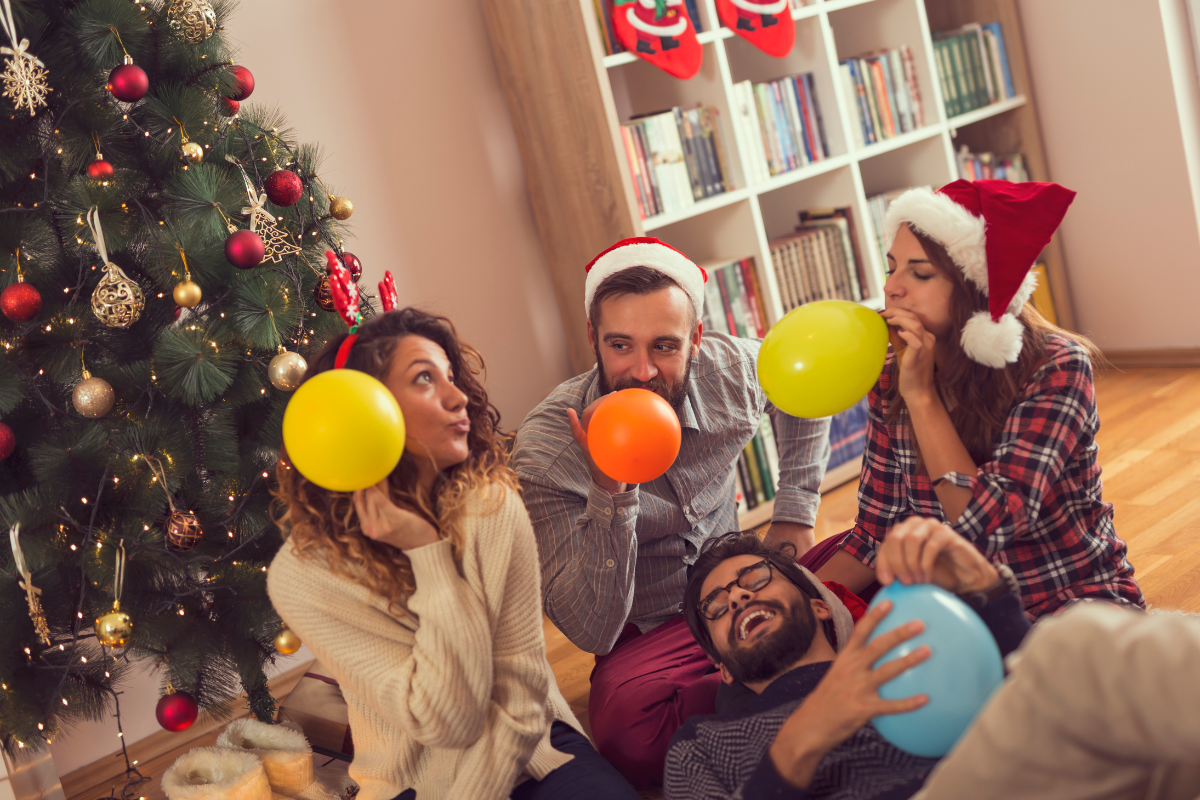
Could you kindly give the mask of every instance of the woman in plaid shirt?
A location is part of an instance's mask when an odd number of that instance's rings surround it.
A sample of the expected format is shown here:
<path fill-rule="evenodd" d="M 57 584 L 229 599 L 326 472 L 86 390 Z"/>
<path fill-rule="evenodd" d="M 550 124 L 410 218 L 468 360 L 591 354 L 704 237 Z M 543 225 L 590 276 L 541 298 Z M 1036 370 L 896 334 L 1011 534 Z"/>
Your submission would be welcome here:
<path fill-rule="evenodd" d="M 1099 424 L 1090 360 L 1098 351 L 1087 339 L 1052 326 L 1028 302 L 1036 283 L 1030 267 L 1061 221 L 1076 193 L 1054 184 L 956 180 L 937 192 L 916 188 L 899 197 L 888 209 L 885 227 L 892 239 L 883 313 L 892 335 L 892 352 L 870 397 L 870 418 L 855 525 L 818 575 L 861 592 L 874 580 L 875 555 L 889 528 L 908 516 L 942 518 L 994 562 L 1007 564 L 1017 577 L 1026 614 L 1033 620 L 1079 598 L 1098 598 L 1144 607 L 1145 602 L 1126 557 L 1127 547 L 1113 529 L 1113 505 L 1103 502 L 1095 437 Z M 924 543 L 915 538 L 909 545 L 919 550 Z"/>

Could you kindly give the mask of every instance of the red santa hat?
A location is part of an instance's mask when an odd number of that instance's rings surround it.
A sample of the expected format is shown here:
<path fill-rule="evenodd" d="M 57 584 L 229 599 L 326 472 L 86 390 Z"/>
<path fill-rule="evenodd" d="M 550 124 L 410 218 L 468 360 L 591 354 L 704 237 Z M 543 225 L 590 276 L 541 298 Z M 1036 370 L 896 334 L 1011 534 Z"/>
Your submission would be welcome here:
<path fill-rule="evenodd" d="M 1076 193 L 1055 183 L 957 180 L 934 192 L 927 188 L 910 189 L 889 205 L 884 226 L 889 245 L 901 225 L 906 223 L 945 247 L 952 261 L 963 271 L 965 278 L 988 297 L 989 310 L 977 312 L 969 319 L 961 334 L 961 346 L 971 360 L 997 369 L 1016 361 L 1022 349 L 1023 327 L 1017 317 L 1035 289 L 1036 277 L 1029 270 L 1060 224 Z"/>
<path fill-rule="evenodd" d="M 697 319 L 702 316 L 704 297 L 704 285 L 708 278 L 707 273 L 679 251 L 653 237 L 637 237 L 622 240 L 603 251 L 586 266 L 585 297 L 585 313 L 590 314 L 592 302 L 597 289 L 605 279 L 623 270 L 637 266 L 649 267 L 662 273 L 676 281 L 689 297 L 694 307 Z"/>

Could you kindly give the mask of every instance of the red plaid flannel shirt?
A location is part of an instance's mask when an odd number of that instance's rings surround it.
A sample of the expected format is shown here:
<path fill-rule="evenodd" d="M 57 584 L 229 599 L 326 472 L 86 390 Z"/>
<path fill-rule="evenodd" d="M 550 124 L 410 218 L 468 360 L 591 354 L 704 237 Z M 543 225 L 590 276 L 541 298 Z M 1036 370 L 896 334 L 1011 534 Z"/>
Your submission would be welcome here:
<path fill-rule="evenodd" d="M 1103 501 L 1095 435 L 1099 425 L 1090 360 L 1081 346 L 1064 336 L 1050 336 L 1045 361 L 1020 394 L 993 449 L 991 460 L 979 465 L 977 476 L 950 473 L 944 478 L 972 491 L 973 499 L 951 527 L 971 541 L 991 560 L 1007 564 L 1019 580 L 1025 611 L 1031 619 L 1053 612 L 1075 598 L 1102 598 L 1144 607 L 1145 602 L 1126 556 L 1127 544 L 1114 533 L 1112 504 Z M 910 515 L 946 519 L 929 477 L 916 471 L 916 457 L 904 425 L 889 426 L 884 423 L 884 397 L 890 389 L 891 356 L 869 399 L 869 426 L 859 491 L 859 510 L 854 526 L 841 547 L 870 567 L 888 529 Z"/>

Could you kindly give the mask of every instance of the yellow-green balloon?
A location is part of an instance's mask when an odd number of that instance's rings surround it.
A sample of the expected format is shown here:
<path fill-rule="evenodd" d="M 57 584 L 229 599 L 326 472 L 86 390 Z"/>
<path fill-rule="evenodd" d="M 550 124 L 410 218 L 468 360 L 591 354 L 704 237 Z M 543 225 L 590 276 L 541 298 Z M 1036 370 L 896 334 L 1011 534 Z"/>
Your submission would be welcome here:
<path fill-rule="evenodd" d="M 405 441 L 405 427 L 401 410 L 393 394 L 379 380 L 360 371 L 348 369 L 334 369 L 319 374 L 303 383 L 291 398 L 285 411 L 282 428 L 284 442 L 291 464 L 308 480 L 328 490 L 350 492 L 374 485 L 390 474 L 399 462 Z"/>
<path fill-rule="evenodd" d="M 829 416 L 848 409 L 866 395 L 878 379 L 886 358 L 888 341 L 887 324 L 877 312 L 857 303 L 843 300 L 826 300 L 809 303 L 791 311 L 772 327 L 762 342 L 757 365 L 759 380 L 767 398 L 778 408 L 796 417 L 815 418 Z"/>

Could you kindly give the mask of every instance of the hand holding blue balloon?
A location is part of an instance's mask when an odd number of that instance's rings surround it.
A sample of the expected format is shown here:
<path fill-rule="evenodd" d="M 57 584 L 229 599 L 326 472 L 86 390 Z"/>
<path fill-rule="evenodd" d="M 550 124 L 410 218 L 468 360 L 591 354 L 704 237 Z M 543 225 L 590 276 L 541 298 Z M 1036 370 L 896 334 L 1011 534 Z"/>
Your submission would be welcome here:
<path fill-rule="evenodd" d="M 990 631 L 976 613 L 946 588 L 958 592 L 983 590 L 999 579 L 997 571 L 975 548 L 952 529 L 936 520 L 910 518 L 891 530 L 877 554 L 876 572 L 885 587 L 877 594 L 871 606 L 890 601 L 895 608 L 874 632 L 875 637 L 915 619 L 925 623 L 925 633 L 896 647 L 880 661 L 903 656 L 923 645 L 930 647 L 931 657 L 924 663 L 902 673 L 879 689 L 882 698 L 901 698 L 918 692 L 928 695 L 931 702 L 914 713 L 874 718 L 875 728 L 894 745 L 913 754 L 934 757 L 945 755 L 967 728 L 1004 677 L 1000 651 Z"/>

